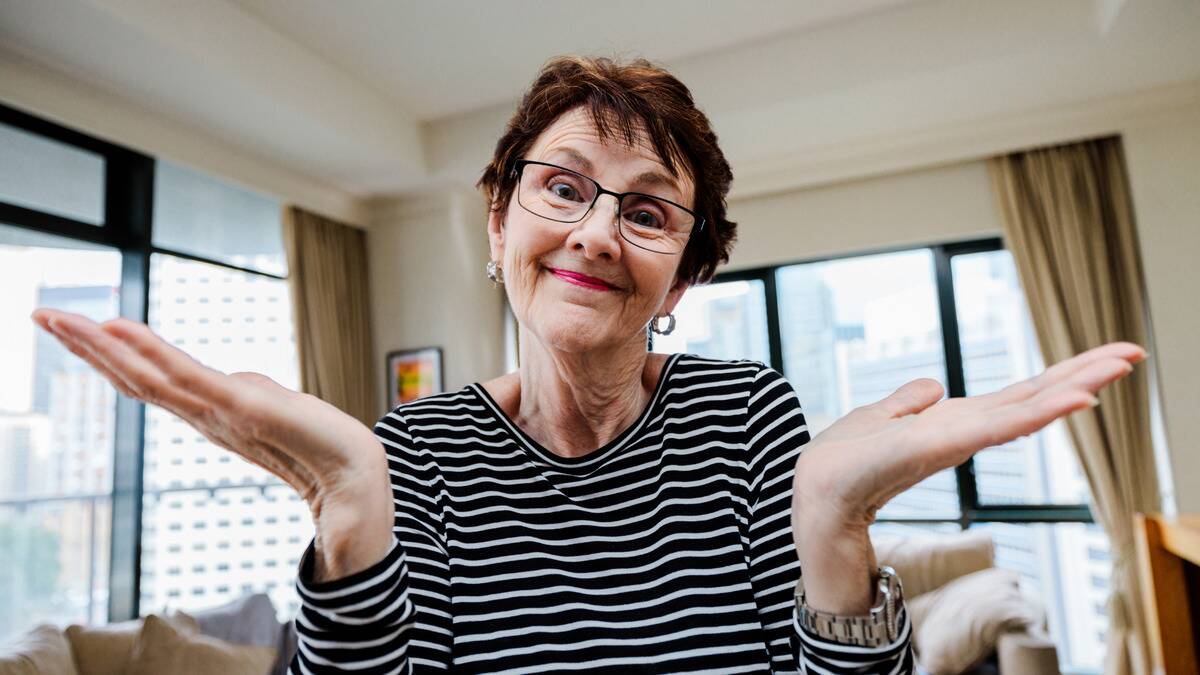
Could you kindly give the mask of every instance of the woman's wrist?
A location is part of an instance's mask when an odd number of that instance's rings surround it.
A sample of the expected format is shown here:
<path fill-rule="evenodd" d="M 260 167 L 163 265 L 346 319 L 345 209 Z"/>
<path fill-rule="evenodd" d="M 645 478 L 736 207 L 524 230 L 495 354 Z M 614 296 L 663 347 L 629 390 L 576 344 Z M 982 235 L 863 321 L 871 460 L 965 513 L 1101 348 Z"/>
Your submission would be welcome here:
<path fill-rule="evenodd" d="M 823 518 L 820 512 L 796 521 L 794 534 L 804 582 L 806 603 L 815 610 L 842 615 L 866 615 L 875 602 L 874 583 L 877 565 L 867 526 L 861 522 L 846 522 L 833 517 Z"/>
<path fill-rule="evenodd" d="M 393 540 L 394 506 L 385 462 L 383 467 L 346 474 L 357 478 L 348 478 L 347 482 L 329 486 L 310 501 L 316 534 L 313 576 L 315 581 L 327 581 L 342 578 L 368 568 L 382 560 L 390 549 Z"/>

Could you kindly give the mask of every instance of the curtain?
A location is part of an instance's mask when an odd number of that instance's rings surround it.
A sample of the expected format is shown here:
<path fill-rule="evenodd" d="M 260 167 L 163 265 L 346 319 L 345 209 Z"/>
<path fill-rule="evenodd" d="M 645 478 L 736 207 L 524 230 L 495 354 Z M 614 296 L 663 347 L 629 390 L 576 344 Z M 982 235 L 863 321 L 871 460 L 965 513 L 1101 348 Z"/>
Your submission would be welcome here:
<path fill-rule="evenodd" d="M 372 427 L 382 413 L 377 404 L 372 344 L 365 231 L 289 205 L 284 214 L 284 234 L 288 258 L 290 286 L 299 359 L 302 390 L 324 400 Z"/>
<path fill-rule="evenodd" d="M 1006 242 L 1015 260 L 1045 363 L 1053 364 L 1104 343 L 1121 340 L 1134 342 L 1154 351 L 1146 342 L 1147 324 L 1139 249 L 1120 139 L 1108 138 L 1011 154 L 989 159 L 989 172 L 1002 217 Z M 1101 406 L 1074 413 L 1065 419 L 1070 438 L 1092 492 L 1094 517 L 1107 533 L 1113 554 L 1105 675 L 1148 675 L 1150 671 L 1146 622 L 1136 568 L 1134 513 L 1159 511 L 1159 494 L 1150 432 L 1147 363 L 1099 393 Z"/>

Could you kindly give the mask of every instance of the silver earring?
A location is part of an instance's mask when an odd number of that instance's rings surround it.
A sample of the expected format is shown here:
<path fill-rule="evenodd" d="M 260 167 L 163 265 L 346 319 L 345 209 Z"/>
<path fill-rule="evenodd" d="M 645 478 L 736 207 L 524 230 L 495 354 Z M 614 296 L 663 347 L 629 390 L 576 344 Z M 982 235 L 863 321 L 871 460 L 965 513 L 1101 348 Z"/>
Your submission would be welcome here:
<path fill-rule="evenodd" d="M 666 318 L 668 318 L 668 326 L 664 329 L 660 329 L 658 325 L 660 316 L 655 316 L 651 322 L 651 330 L 655 333 L 663 335 L 669 335 L 674 330 L 676 323 L 676 319 L 673 313 L 669 313 Z"/>
<path fill-rule="evenodd" d="M 488 279 L 495 283 L 504 283 L 504 279 L 503 270 L 495 260 L 489 260 L 485 269 Z"/>

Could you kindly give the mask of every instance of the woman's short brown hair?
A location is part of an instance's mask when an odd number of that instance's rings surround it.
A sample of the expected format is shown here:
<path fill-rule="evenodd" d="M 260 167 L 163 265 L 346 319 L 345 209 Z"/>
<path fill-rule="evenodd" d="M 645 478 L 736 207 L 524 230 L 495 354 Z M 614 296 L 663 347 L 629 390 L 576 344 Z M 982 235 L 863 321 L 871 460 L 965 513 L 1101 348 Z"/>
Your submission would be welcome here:
<path fill-rule="evenodd" d="M 600 138 L 609 139 L 617 132 L 627 145 L 633 146 L 640 131 L 644 131 L 658 156 L 673 176 L 679 176 L 679 164 L 691 174 L 695 188 L 695 202 L 691 209 L 706 221 L 702 231 L 695 234 L 682 255 L 677 277 L 692 284 L 710 282 L 718 266 L 727 262 L 736 236 L 736 224 L 726 219 L 726 198 L 733 176 L 707 117 L 696 107 L 689 89 L 669 72 L 640 58 L 622 66 L 607 58 L 564 56 L 553 59 L 545 65 L 518 106 L 476 186 L 482 190 L 492 210 L 506 209 L 515 189 L 512 163 L 529 151 L 537 137 L 567 111 L 583 105 L 590 112 Z"/>

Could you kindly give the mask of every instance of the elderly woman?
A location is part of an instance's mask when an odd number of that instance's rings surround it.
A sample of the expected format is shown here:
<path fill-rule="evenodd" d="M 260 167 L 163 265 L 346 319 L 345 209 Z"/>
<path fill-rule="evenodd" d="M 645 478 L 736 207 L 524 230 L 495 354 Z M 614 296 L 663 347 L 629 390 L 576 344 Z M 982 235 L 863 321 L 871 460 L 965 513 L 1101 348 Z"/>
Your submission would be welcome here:
<path fill-rule="evenodd" d="M 979 450 L 1031 433 L 1073 411 L 1096 403 L 1095 394 L 1146 356 L 1140 346 L 1123 342 L 1102 345 L 991 395 L 945 400 L 936 380 L 916 379 L 877 403 L 856 409 L 811 440 L 796 393 L 779 372 L 759 362 L 648 353 L 647 329 L 669 333 L 673 310 L 689 286 L 710 280 L 736 238 L 724 206 L 732 175 L 708 122 L 677 78 L 641 60 L 624 66 L 602 59 L 561 58 L 548 63 L 519 105 L 479 183 L 490 203 L 488 277 L 503 286 L 520 325 L 520 369 L 500 377 L 398 406 L 370 430 L 329 405 L 250 373 L 223 374 L 204 367 L 136 323 L 118 319 L 99 326 L 77 315 L 39 309 L 34 318 L 126 394 L 174 411 L 214 442 L 273 472 L 300 492 L 310 506 L 317 533 L 299 562 L 299 646 L 292 672 L 867 672 L 912 672 L 911 628 L 896 573 L 875 563 L 867 530 L 876 511 L 893 496 L 941 469 L 956 466 Z"/>

